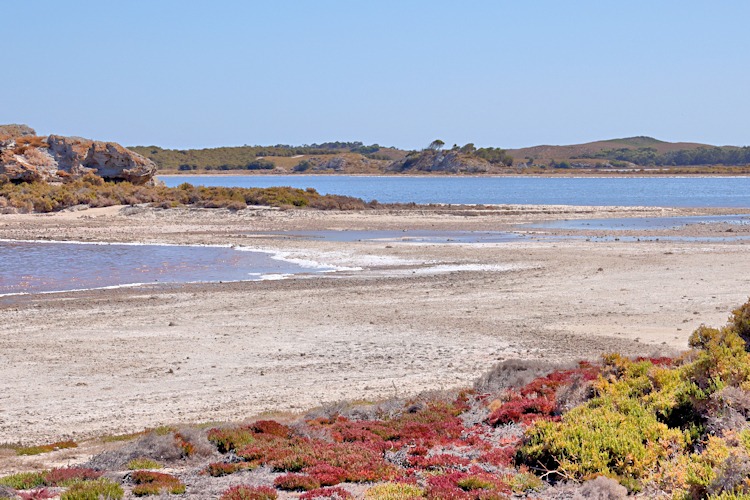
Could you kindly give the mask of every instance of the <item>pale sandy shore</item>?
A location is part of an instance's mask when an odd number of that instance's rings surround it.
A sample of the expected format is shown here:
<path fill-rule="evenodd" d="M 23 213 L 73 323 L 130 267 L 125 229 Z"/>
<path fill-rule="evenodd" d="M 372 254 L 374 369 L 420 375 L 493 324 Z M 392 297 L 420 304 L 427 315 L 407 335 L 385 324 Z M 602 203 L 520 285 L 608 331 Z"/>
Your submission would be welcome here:
<path fill-rule="evenodd" d="M 0 298 L 0 442 L 38 443 L 141 430 L 145 427 L 169 423 L 239 420 L 266 412 L 297 412 L 338 400 L 368 400 L 467 385 L 499 360 L 514 358 L 532 358 L 556 361 L 595 357 L 612 350 L 635 356 L 684 350 L 689 335 L 700 323 L 723 324 L 731 310 L 750 296 L 750 241 L 596 241 L 604 234 L 589 230 L 582 239 L 525 239 L 507 244 L 422 244 L 369 241 L 355 242 L 313 241 L 256 235 L 264 231 L 343 229 L 513 230 L 519 223 L 566 218 L 667 216 L 738 212 L 730 210 L 512 206 L 485 210 L 458 208 L 439 210 L 344 212 L 249 210 L 233 213 L 220 210 L 166 210 L 116 207 L 50 215 L 0 215 L 0 239 L 216 244 L 229 244 L 281 252 L 287 257 L 358 270 L 276 281 L 155 286 Z M 696 236 L 750 235 L 750 227 L 703 224 L 668 231 L 670 235 Z M 642 231 L 626 233 L 631 236 L 657 234 Z"/>

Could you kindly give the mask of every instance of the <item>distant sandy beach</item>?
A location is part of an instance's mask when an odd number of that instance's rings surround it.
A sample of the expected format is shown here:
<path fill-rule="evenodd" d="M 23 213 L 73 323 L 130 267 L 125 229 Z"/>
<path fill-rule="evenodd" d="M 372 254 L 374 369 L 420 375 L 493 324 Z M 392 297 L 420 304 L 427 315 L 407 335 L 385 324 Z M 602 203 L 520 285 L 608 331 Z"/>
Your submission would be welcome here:
<path fill-rule="evenodd" d="M 0 298 L 0 443 L 37 443 L 135 431 L 166 423 L 238 420 L 268 412 L 300 412 L 334 400 L 368 400 L 467 385 L 501 359 L 530 358 L 557 361 L 596 357 L 613 350 L 635 356 L 684 350 L 689 335 L 701 322 L 718 325 L 750 295 L 750 241 L 600 241 L 601 231 L 574 232 L 580 239 L 526 238 L 517 242 L 470 244 L 419 244 L 404 242 L 304 240 L 256 234 L 267 231 L 353 230 L 513 231 L 520 223 L 571 218 L 672 216 L 735 213 L 739 210 L 534 206 L 502 206 L 483 210 L 466 207 L 424 210 L 377 210 L 361 212 L 249 209 L 234 213 L 222 210 L 115 207 L 42 215 L 0 215 L 0 239 L 235 245 L 278 252 L 286 258 L 354 269 L 320 276 L 304 276 L 275 281 L 150 286 Z M 694 224 L 669 231 L 670 236 L 697 237 L 750 236 L 750 225 Z M 642 230 L 617 233 L 638 238 L 666 233 Z M 547 235 L 570 236 L 574 231 L 537 230 Z"/>

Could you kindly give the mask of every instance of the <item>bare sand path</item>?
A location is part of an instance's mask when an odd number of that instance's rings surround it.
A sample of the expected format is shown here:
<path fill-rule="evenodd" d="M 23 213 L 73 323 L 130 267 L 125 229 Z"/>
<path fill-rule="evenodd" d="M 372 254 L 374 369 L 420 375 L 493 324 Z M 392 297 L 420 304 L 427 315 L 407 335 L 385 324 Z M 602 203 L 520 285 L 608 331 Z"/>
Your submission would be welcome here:
<path fill-rule="evenodd" d="M 612 351 L 643 355 L 685 349 L 687 337 L 700 323 L 723 324 L 730 310 L 750 296 L 750 246 L 745 241 L 725 242 L 534 240 L 495 244 L 429 244 L 366 242 L 303 241 L 255 236 L 256 231 L 327 229 L 435 229 L 468 230 L 508 229 L 521 222 L 558 218 L 701 214 L 698 210 L 543 207 L 504 207 L 478 214 L 472 209 L 364 213 L 250 210 L 237 213 L 209 210 L 99 209 L 48 216 L 0 215 L 0 238 L 68 240 L 235 244 L 286 252 L 291 257 L 362 269 L 327 276 L 276 281 L 159 286 L 0 298 L 0 442 L 34 443 L 131 431 L 166 423 L 238 420 L 265 412 L 298 411 L 341 399 L 372 399 L 469 384 L 498 360 L 521 357 L 555 361 L 594 357 Z M 724 224 L 682 228 L 673 233 L 692 236 L 723 234 Z"/>

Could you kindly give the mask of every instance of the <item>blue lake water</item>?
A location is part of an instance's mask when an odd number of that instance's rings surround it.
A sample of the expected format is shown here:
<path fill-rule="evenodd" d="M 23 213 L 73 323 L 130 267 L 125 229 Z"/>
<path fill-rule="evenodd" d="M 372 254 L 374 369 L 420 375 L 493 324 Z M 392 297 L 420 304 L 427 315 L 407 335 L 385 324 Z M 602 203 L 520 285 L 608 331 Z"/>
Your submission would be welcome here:
<path fill-rule="evenodd" d="M 31 293 L 85 289 L 144 283 L 178 283 L 193 282 L 255 280 L 281 275 L 323 271 L 323 268 L 306 268 L 286 261 L 274 259 L 267 253 L 235 250 L 230 248 L 216 247 L 150 245 L 89 244 L 0 241 L 0 295 L 19 293 Z"/>
<path fill-rule="evenodd" d="M 692 224 L 704 224 L 721 223 L 735 225 L 750 225 L 750 214 L 735 214 L 733 215 L 702 216 L 652 217 L 585 219 L 561 220 L 530 224 L 526 224 L 520 227 L 527 228 L 582 230 L 614 231 L 631 230 L 664 230 L 673 229 Z"/>
<path fill-rule="evenodd" d="M 704 207 L 735 207 L 750 208 L 750 177 L 696 177 L 682 178 L 670 177 L 584 178 L 524 177 L 423 177 L 311 176 L 307 175 L 267 176 L 159 176 L 167 185 L 173 187 L 185 182 L 197 185 L 213 186 L 258 187 L 287 186 L 302 188 L 312 187 L 322 194 L 336 194 L 352 196 L 369 201 L 374 199 L 382 203 L 507 204 L 544 204 L 567 205 Z"/>
<path fill-rule="evenodd" d="M 223 247 L 104 244 L 83 244 L 77 243 L 0 241 L 0 296 L 11 294 L 77 290 L 139 284 L 238 281 L 257 280 L 296 274 L 322 272 L 333 268 L 312 268 L 277 259 L 264 252 L 239 250 Z M 750 215 L 739 215 L 641 218 L 584 219 L 518 225 L 515 231 L 379 230 L 338 230 L 248 232 L 248 237 L 346 242 L 477 244 L 486 243 L 507 243 L 531 238 L 547 240 L 582 239 L 593 241 L 669 241 L 726 242 L 748 240 L 748 236 L 692 237 L 670 235 L 668 230 L 690 224 L 724 223 L 742 225 L 750 224 Z M 603 231 L 610 233 L 598 236 L 542 234 L 537 231 L 546 229 L 585 230 Z M 621 230 L 665 230 L 658 236 L 614 236 Z"/>

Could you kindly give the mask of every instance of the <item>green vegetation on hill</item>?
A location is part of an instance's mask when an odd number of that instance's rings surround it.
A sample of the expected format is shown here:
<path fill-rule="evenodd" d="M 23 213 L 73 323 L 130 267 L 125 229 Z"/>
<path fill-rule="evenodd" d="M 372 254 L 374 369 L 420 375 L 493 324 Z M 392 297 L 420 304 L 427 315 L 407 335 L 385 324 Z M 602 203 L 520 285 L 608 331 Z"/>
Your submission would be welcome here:
<path fill-rule="evenodd" d="M 674 172 L 681 167 L 691 168 L 678 173 L 743 173 L 731 170 L 731 167 L 744 167 L 750 165 L 750 148 L 730 146 L 717 147 L 703 144 L 661 141 L 650 137 L 639 136 L 634 137 L 593 142 L 584 144 L 557 146 L 538 146 L 508 151 L 518 161 L 524 160 L 528 165 L 543 166 L 554 168 L 574 168 L 595 169 L 607 167 L 625 168 L 642 167 L 662 167 Z M 693 168 L 697 166 L 705 167 L 699 171 Z M 714 170 L 706 170 L 711 165 Z"/>
<path fill-rule="evenodd" d="M 404 158 L 391 162 L 386 168 L 387 172 L 410 173 L 418 172 L 433 173 L 467 173 L 471 174 L 480 173 L 499 173 L 506 167 L 512 166 L 514 160 L 505 150 L 498 148 L 483 148 L 477 149 L 472 142 L 461 147 L 455 145 L 449 150 L 443 150 L 444 141 L 436 139 L 425 150 L 409 152 Z"/>
<path fill-rule="evenodd" d="M 343 153 L 356 153 L 366 156 L 376 156 L 382 148 L 376 144 L 367 146 L 360 142 L 330 142 L 299 146 L 293 146 L 280 144 L 272 146 L 246 146 L 180 150 L 166 149 L 155 146 L 138 146 L 128 148 L 133 151 L 152 160 L 162 170 L 194 171 L 199 170 L 269 170 L 274 168 L 274 163 L 264 158 L 269 157 L 290 157 L 302 155 L 335 155 Z"/>
<path fill-rule="evenodd" d="M 602 159 L 629 162 L 641 166 L 681 166 L 704 165 L 725 165 L 734 166 L 750 164 L 750 147 L 703 147 L 692 149 L 683 149 L 661 153 L 652 147 L 642 147 L 634 149 L 630 148 L 608 149 L 594 153 L 584 154 L 580 158 Z"/>
<path fill-rule="evenodd" d="M 408 151 L 354 142 L 334 142 L 297 146 L 280 144 L 272 146 L 250 146 L 179 150 L 163 149 L 156 146 L 138 146 L 131 149 L 155 162 L 161 172 L 235 171 L 305 173 L 369 174 L 392 173 L 541 173 L 567 169 L 580 169 L 596 171 L 613 167 L 623 170 L 645 167 L 658 167 L 669 173 L 743 173 L 750 164 L 750 147 L 716 146 L 693 143 L 673 143 L 642 136 L 563 146 L 540 146 L 511 150 L 493 147 L 476 148 L 472 143 L 448 149 L 443 141 L 438 139 L 422 150 Z"/>

